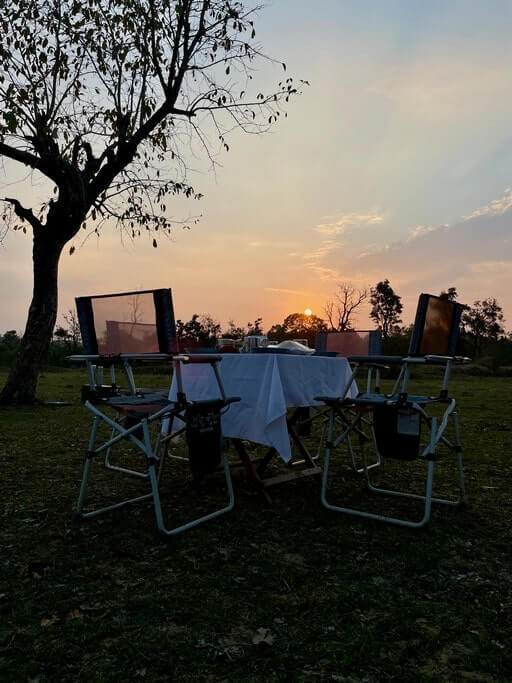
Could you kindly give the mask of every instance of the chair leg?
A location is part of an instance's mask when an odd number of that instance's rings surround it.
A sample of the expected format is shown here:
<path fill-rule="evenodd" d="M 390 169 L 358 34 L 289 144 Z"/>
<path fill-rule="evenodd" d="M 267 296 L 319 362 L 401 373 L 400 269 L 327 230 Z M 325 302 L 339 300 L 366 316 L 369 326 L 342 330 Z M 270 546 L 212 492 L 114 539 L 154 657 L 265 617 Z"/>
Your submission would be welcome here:
<path fill-rule="evenodd" d="M 154 507 L 157 526 L 160 533 L 167 537 L 174 536 L 180 533 L 219 516 L 232 510 L 234 506 L 234 494 L 229 464 L 227 453 L 224 453 L 223 458 L 224 471 L 228 494 L 228 505 L 213 512 L 171 529 L 166 528 L 163 516 L 158 485 L 158 478 L 155 469 L 155 463 L 150 461 L 149 468 L 149 476 L 151 484 Z"/>
<path fill-rule="evenodd" d="M 462 454 L 462 448 L 460 436 L 460 430 L 457 412 L 452 412 L 452 419 L 454 427 L 455 441 L 455 447 L 457 454 L 457 460 L 459 479 L 460 503 L 464 504 L 467 500 L 466 495 L 463 463 Z"/>
<path fill-rule="evenodd" d="M 129 504 L 150 499 L 153 495 L 150 493 L 146 494 L 122 501 L 87 512 L 83 512 L 84 504 L 86 499 L 88 486 L 88 480 L 93 460 L 97 454 L 95 447 L 95 443 L 100 420 L 102 419 L 100 415 L 96 414 L 93 420 L 93 424 L 89 441 L 89 447 L 85 462 L 77 507 L 77 515 L 82 518 L 86 519 L 98 516 L 107 512 L 124 507 Z M 147 426 L 147 420 L 144 420 L 148 434 L 149 436 L 149 430 Z M 149 447 L 151 450 L 151 445 L 149 441 Z"/>
<path fill-rule="evenodd" d="M 428 461 L 427 470 L 426 493 L 424 497 L 420 497 L 425 501 L 424 513 L 420 521 L 416 522 L 393 517 L 380 515 L 351 508 L 336 505 L 329 503 L 326 496 L 330 455 L 330 449 L 327 448 L 325 454 L 321 498 L 322 504 L 329 510 L 348 514 L 374 520 L 412 528 L 419 528 L 427 524 L 430 518 L 431 511 L 432 493 L 434 466 L 434 461 Z M 388 492 L 392 495 L 402 495 L 396 492 Z M 384 490 L 378 489 L 374 489 L 380 492 L 384 493 Z"/>
<path fill-rule="evenodd" d="M 93 419 L 93 423 L 89 440 L 88 451 L 84 465 L 77 507 L 77 514 L 81 516 L 87 493 L 88 483 L 88 479 L 93 456 L 95 443 L 100 420 L 100 416 L 95 416 Z"/>
<path fill-rule="evenodd" d="M 369 470 L 373 469 L 380 466 L 382 464 L 380 454 L 377 447 L 375 436 L 372 423 L 370 426 L 371 431 L 372 435 L 372 439 L 375 447 L 376 458 L 374 462 L 369 465 L 364 463 L 362 467 L 358 466 L 352 445 L 350 435 L 350 433 L 347 438 L 348 446 L 351 457 L 353 470 L 358 474 L 362 474 Z M 360 443 L 362 443 L 363 435 L 358 431 L 359 435 Z M 364 418 L 360 417 L 360 422 L 364 422 L 368 425 L 368 421 L 364 420 Z"/>
<path fill-rule="evenodd" d="M 111 462 L 111 457 L 113 450 L 113 446 L 110 446 L 106 451 L 104 460 L 104 464 L 105 468 L 114 471 L 116 471 L 134 476 L 139 478 L 146 479 L 148 478 L 148 473 L 135 470 L 117 465 L 113 465 Z M 113 428 L 111 432 L 111 439 L 115 436 L 116 430 Z M 118 418 L 115 419 L 118 421 Z"/>
<path fill-rule="evenodd" d="M 433 497 L 433 483 L 435 462 L 433 457 L 427 461 L 427 470 L 425 495 L 420 495 L 380 488 L 371 484 L 369 472 L 370 467 L 367 466 L 365 457 L 363 470 L 366 476 L 369 491 L 390 496 L 409 498 L 424 501 L 423 517 L 417 522 L 389 516 L 380 515 L 351 508 L 330 504 L 327 499 L 327 487 L 331 445 L 332 441 L 332 420 L 330 420 L 323 470 L 321 498 L 322 503 L 327 509 L 366 518 L 412 528 L 419 528 L 427 524 L 431 515 L 431 503 L 435 503 L 456 506 L 464 499 L 464 478 L 462 464 L 462 458 L 459 429 L 456 412 L 452 414 L 455 437 L 455 444 L 449 446 L 457 452 L 457 458 L 459 474 L 459 483 L 461 495 L 458 500 L 450 500 Z M 434 457 L 436 445 L 441 436 L 437 433 L 437 417 L 431 418 L 430 455 Z"/>
<path fill-rule="evenodd" d="M 458 506 L 463 503 L 465 498 L 464 485 L 464 475 L 463 470 L 462 455 L 458 422 L 456 413 L 452 413 L 452 417 L 454 426 L 455 444 L 450 444 L 449 440 L 443 439 L 446 445 L 457 453 L 457 464 L 459 476 L 459 497 L 455 499 L 448 499 L 435 497 L 431 496 L 431 501 L 438 504 L 442 504 L 450 506 Z M 417 500 L 426 501 L 426 496 L 377 487 L 371 484 L 369 474 L 367 477 L 368 485 L 368 489 L 372 492 L 390 496 L 401 497 Z M 431 425 L 431 439 L 430 450 L 432 455 L 434 455 L 436 444 L 440 437 L 436 434 L 437 418 L 433 417 Z"/>
<path fill-rule="evenodd" d="M 110 511 L 121 508 L 129 504 L 146 500 L 152 499 L 154 507 L 157 526 L 159 531 L 166 536 L 172 536 L 234 509 L 234 494 L 227 453 L 224 453 L 224 471 L 228 493 L 228 504 L 220 509 L 172 529 L 167 529 L 164 522 L 159 491 L 159 484 L 165 453 L 159 458 L 157 454 L 160 446 L 160 437 L 157 438 L 155 447 L 152 446 L 149 426 L 147 418 L 140 420 L 143 434 L 142 440 L 136 439 L 136 442 L 145 454 L 148 467 L 147 475 L 148 476 L 152 492 L 87 512 L 83 512 L 87 491 L 89 474 L 93 459 L 102 450 L 111 448 L 113 439 L 112 438 L 95 451 L 95 443 L 101 418 L 113 427 L 113 421 L 98 412 L 93 420 L 87 457 L 85 462 L 77 509 L 78 515 L 84 519 L 95 517 Z M 124 432 L 118 424 L 116 431 Z M 120 438 L 115 437 L 115 443 Z"/>

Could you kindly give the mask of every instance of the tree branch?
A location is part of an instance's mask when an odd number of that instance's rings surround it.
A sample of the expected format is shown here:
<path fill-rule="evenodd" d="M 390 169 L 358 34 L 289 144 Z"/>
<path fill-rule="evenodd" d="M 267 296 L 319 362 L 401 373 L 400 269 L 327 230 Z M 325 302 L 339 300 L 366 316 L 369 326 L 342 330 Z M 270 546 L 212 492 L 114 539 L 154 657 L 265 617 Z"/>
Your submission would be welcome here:
<path fill-rule="evenodd" d="M 15 213 L 20 219 L 25 220 L 30 224 L 34 231 L 42 230 L 42 225 L 40 221 L 35 217 L 31 209 L 28 209 L 22 206 L 22 205 L 17 199 L 13 198 L 4 197 L 3 201 L 7 202 L 13 205 Z"/>
<path fill-rule="evenodd" d="M 4 156 L 24 164 L 32 168 L 41 170 L 42 160 L 37 156 L 25 151 L 10 146 L 0 141 L 0 156 Z"/>

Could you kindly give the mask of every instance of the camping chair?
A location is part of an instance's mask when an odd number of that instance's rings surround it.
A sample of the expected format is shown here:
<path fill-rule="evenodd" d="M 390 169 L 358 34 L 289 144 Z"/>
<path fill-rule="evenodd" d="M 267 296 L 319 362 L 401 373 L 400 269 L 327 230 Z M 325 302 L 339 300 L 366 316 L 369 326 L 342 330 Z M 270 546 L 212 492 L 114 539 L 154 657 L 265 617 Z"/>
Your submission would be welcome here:
<path fill-rule="evenodd" d="M 240 399 L 226 397 L 217 366 L 221 359 L 219 355 L 178 355 L 171 292 L 170 288 L 83 298 L 76 300 L 85 354 L 71 359 L 85 361 L 88 369 L 89 383 L 82 392 L 86 407 L 94 414 L 77 507 L 78 516 L 90 518 L 138 501 L 152 499 L 158 530 L 169 537 L 231 510 L 234 504 L 234 496 L 227 456 L 222 450 L 221 414 L 233 402 Z M 166 450 L 161 455 L 161 444 L 169 439 L 163 429 L 163 422 L 170 423 L 178 416 L 185 425 L 181 431 L 185 431 L 191 469 L 195 481 L 199 481 L 206 473 L 213 472 L 223 460 L 224 472 L 228 494 L 228 504 L 214 511 L 171 529 L 165 526 L 160 499 L 159 483 Z M 105 454 L 105 466 L 109 469 L 149 480 L 150 492 L 93 510 L 84 512 L 90 472 L 93 460 L 100 454 Z M 136 384 L 131 364 L 139 360 L 172 362 L 178 386 L 177 399 L 171 402 L 167 397 L 167 390 L 155 391 L 139 389 Z M 187 400 L 181 381 L 181 367 L 188 363 L 211 363 L 217 380 L 220 398 L 192 402 Z M 145 472 L 110 464 L 110 456 L 113 447 L 123 441 L 129 441 L 143 457 Z M 123 393 L 115 382 L 115 368 L 118 364 L 122 366 L 128 379 L 129 389 Z M 111 385 L 102 385 L 97 368 L 109 367 L 111 374 Z M 101 423 L 111 428 L 110 436 L 97 446 L 98 432 Z M 126 320 L 126 311 L 137 314 L 137 321 Z M 151 425 L 156 425 L 156 437 L 151 436 Z"/>
<path fill-rule="evenodd" d="M 333 438 L 335 418 L 345 406 L 345 397 L 322 397 L 330 409 L 321 492 L 321 499 L 324 506 L 331 510 L 414 528 L 424 526 L 430 519 L 432 502 L 455 506 L 463 503 L 465 497 L 461 442 L 455 399 L 449 395 L 449 380 L 453 364 L 469 360 L 455 356 L 461 313 L 465 306 L 427 294 L 420 294 L 408 357 L 401 359 L 382 356 L 357 356 L 349 358 L 355 368 L 383 364 L 399 364 L 400 372 L 390 394 L 368 389 L 351 400 L 356 410 L 371 410 L 373 441 L 377 454 L 383 459 L 394 459 L 404 463 L 415 460 L 423 461 L 426 465 L 425 495 L 387 489 L 374 486 L 371 481 L 368 466 L 364 466 L 368 489 L 372 492 L 422 501 L 424 505 L 422 518 L 417 521 L 379 514 L 333 504 L 327 501 L 327 488 L 331 453 L 348 440 L 349 435 L 360 426 L 361 417 L 356 413 L 340 436 Z M 459 478 L 459 497 L 455 499 L 436 498 L 432 496 L 434 469 L 440 444 L 456 455 Z M 438 394 L 429 396 L 411 393 L 409 387 L 413 367 L 440 366 L 444 369 Z M 450 440 L 446 434 L 449 422 L 453 430 Z M 432 413 L 436 406 L 442 411 L 440 417 Z M 422 438 L 422 426 L 426 433 Z M 363 463 L 367 457 L 363 452 Z"/>
<path fill-rule="evenodd" d="M 76 362 L 85 362 L 88 376 L 88 384 L 82 386 L 82 402 L 89 400 L 92 404 L 123 395 L 140 396 L 150 393 L 166 394 L 166 390 L 146 389 L 137 385 L 132 365 L 139 362 L 169 363 L 170 354 L 177 353 L 178 347 L 176 338 L 171 289 L 150 290 L 80 297 L 76 299 L 77 314 L 80 326 L 84 354 L 71 356 L 69 360 Z M 120 471 L 147 479 L 147 472 L 141 472 L 112 464 L 111 460 L 113 451 L 111 446 L 105 452 L 105 466 L 109 469 Z M 129 426 L 135 418 L 120 403 L 116 415 L 116 420 Z M 115 371 L 121 367 L 127 383 L 127 389 L 120 389 Z"/>
<path fill-rule="evenodd" d="M 348 359 L 352 368 L 352 377 L 346 388 L 345 397 L 340 397 L 336 407 L 335 423 L 339 424 L 343 430 L 349 425 L 354 414 L 355 407 L 352 401 L 347 398 L 348 388 L 356 377 L 360 364 L 351 361 L 352 357 L 380 356 L 382 347 L 382 336 L 380 330 L 348 330 L 340 332 L 318 332 L 315 339 L 315 348 L 317 353 L 335 353 Z M 381 371 L 387 366 L 381 362 L 365 363 L 366 375 L 366 392 L 380 392 Z M 360 420 L 358 426 L 354 428 L 359 440 L 369 440 L 368 432 L 371 428 L 371 411 L 358 407 Z M 361 474 L 365 471 L 364 467 L 357 463 L 351 439 L 351 431 L 347 435 L 347 444 L 352 462 L 352 467 L 356 473 Z M 375 462 L 367 466 L 367 470 L 378 467 L 381 463 L 378 451 Z"/>

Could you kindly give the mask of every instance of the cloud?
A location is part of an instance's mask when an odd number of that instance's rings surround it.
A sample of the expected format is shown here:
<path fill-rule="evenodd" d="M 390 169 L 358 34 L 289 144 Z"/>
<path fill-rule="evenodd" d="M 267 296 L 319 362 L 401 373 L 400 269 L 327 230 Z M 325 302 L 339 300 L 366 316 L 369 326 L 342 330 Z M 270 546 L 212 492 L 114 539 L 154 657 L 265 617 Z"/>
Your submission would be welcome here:
<path fill-rule="evenodd" d="M 512 189 L 507 189 L 502 196 L 476 209 L 453 224 L 421 225 L 412 228 L 401 240 L 377 242 L 375 234 L 370 235 L 358 233 L 358 237 L 370 237 L 366 243 L 345 236 L 343 243 L 332 237 L 323 241 L 317 248 L 301 258 L 319 280 L 343 280 L 373 282 L 388 278 L 403 298 L 405 304 L 414 308 L 418 293 L 422 291 L 438 292 L 450 286 L 456 286 L 461 300 L 466 303 L 489 296 L 495 296 L 504 308 L 506 317 L 512 321 L 512 303 L 509 285 L 512 273 Z"/>
<path fill-rule="evenodd" d="M 247 246 L 251 248 L 270 248 L 275 249 L 279 248 L 284 249 L 288 249 L 296 247 L 298 245 L 294 242 L 288 241 L 281 241 L 281 242 L 270 240 L 257 240 L 249 242 Z"/>
<path fill-rule="evenodd" d="M 464 220 L 469 220 L 483 216 L 488 216 L 501 215 L 512 208 L 512 189 L 507 187 L 503 197 L 492 201 L 487 205 L 480 207 L 467 216 L 464 217 Z"/>
<path fill-rule="evenodd" d="M 407 239 L 407 241 L 411 241 L 420 238 L 429 233 L 449 227 L 446 225 L 441 226 L 423 225 L 419 225 L 411 230 Z"/>
<path fill-rule="evenodd" d="M 509 277 L 512 272 L 512 260 L 507 261 L 486 261 L 470 264 L 469 268 L 472 273 L 476 275 L 491 275 L 495 277 L 500 277 L 504 275 Z"/>
<path fill-rule="evenodd" d="M 478 63 L 473 60 L 463 60 L 441 54 L 436 56 L 432 55 L 406 65 L 394 66 L 384 70 L 367 88 L 369 92 L 387 99 L 418 114 L 430 117 L 435 116 L 441 119 L 460 117 L 461 108 L 478 115 L 479 111 L 487 107 L 489 101 L 503 102 L 503 93 L 506 93 L 509 81 L 509 68 L 505 63 L 498 69 L 494 63 Z"/>
<path fill-rule="evenodd" d="M 307 296 L 308 292 L 301 291 L 281 288 L 266 287 L 265 286 L 264 291 L 274 293 L 280 293 L 296 295 Z"/>
<path fill-rule="evenodd" d="M 377 225 L 383 222 L 384 216 L 377 212 L 367 214 L 363 214 L 351 213 L 340 216 L 333 221 L 320 223 L 315 226 L 315 231 L 321 234 L 331 236 L 343 234 L 349 226 L 373 225 Z"/>

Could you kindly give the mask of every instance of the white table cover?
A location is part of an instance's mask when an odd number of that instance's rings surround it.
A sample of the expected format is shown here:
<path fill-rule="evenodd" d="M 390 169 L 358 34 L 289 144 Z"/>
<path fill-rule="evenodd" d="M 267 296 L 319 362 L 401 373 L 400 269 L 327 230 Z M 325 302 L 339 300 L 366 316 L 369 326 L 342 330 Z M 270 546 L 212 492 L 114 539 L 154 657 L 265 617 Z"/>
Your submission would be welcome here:
<path fill-rule="evenodd" d="M 223 436 L 243 439 L 274 447 L 284 461 L 288 462 L 292 456 L 286 420 L 287 408 L 321 405 L 314 397 L 319 396 L 341 396 L 352 372 L 346 358 L 276 354 L 224 354 L 218 366 L 227 397 L 240 396 L 241 402 L 231 404 L 222 418 Z M 192 364 L 182 366 L 184 392 L 189 400 L 201 400 L 221 397 L 211 364 Z M 176 398 L 176 383 L 174 377 L 169 394 L 171 401 Z M 349 396 L 357 396 L 357 388 L 354 381 Z M 179 425 L 175 424 L 173 429 L 178 429 Z"/>

